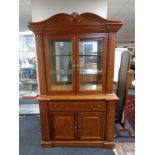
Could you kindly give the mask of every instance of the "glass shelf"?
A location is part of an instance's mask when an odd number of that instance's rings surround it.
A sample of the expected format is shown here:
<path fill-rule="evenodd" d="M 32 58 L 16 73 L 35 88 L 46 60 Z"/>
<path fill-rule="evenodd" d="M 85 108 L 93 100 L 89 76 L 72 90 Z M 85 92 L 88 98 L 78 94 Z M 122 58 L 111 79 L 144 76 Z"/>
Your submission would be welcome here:
<path fill-rule="evenodd" d="M 102 56 L 102 54 L 80 54 L 80 56 Z"/>
<path fill-rule="evenodd" d="M 102 74 L 102 71 L 101 70 L 93 69 L 80 69 L 80 74 Z"/>
<path fill-rule="evenodd" d="M 102 85 L 100 84 L 80 84 L 81 91 L 82 90 L 101 90 L 102 89 Z"/>
<path fill-rule="evenodd" d="M 57 71 L 50 71 L 51 74 L 64 75 L 72 74 L 72 70 L 64 71 L 66 70 L 61 70 Z"/>
<path fill-rule="evenodd" d="M 50 55 L 53 56 L 73 56 L 71 55 Z"/>
<path fill-rule="evenodd" d="M 102 70 L 92 69 L 80 69 L 80 74 L 102 74 Z M 53 74 L 60 75 L 65 75 L 72 74 L 72 70 L 64 71 L 65 70 L 62 70 L 58 71 L 52 71 L 49 73 Z"/>

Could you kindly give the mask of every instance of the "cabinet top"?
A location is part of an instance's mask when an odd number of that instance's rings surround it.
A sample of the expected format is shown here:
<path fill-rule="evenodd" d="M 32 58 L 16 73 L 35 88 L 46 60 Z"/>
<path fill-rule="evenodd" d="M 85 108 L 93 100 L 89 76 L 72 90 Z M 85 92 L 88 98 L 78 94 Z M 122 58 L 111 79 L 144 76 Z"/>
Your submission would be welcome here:
<path fill-rule="evenodd" d="M 111 100 L 109 101 L 113 100 L 117 100 L 119 99 L 115 94 L 111 94 L 103 95 L 105 94 L 101 94 L 97 95 L 55 95 L 51 96 L 47 95 L 40 95 L 38 98 L 38 100 L 48 100 L 46 101 L 50 100 L 54 100 L 52 101 L 59 100 L 108 100 L 106 101 Z"/>
<path fill-rule="evenodd" d="M 86 12 L 86 13 L 79 14 L 74 12 L 75 13 L 69 14 L 65 13 L 61 13 L 54 15 L 47 19 L 43 21 L 39 22 L 30 22 L 28 25 L 29 28 L 35 33 L 50 32 L 54 33 L 59 32 L 59 33 L 63 32 L 67 33 L 84 32 L 84 33 L 89 32 L 100 33 L 113 32 L 117 32 L 123 24 L 123 21 L 115 21 L 106 19 L 99 16 L 93 13 Z"/>

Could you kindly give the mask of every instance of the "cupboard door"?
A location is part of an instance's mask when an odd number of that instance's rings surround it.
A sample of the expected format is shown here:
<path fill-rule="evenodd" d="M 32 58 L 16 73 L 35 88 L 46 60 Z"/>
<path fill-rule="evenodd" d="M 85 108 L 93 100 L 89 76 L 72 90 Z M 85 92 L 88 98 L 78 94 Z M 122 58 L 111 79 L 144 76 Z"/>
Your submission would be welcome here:
<path fill-rule="evenodd" d="M 64 93 L 71 92 L 75 90 L 75 84 L 74 86 L 75 80 L 75 67 L 74 40 L 74 36 L 70 35 L 66 35 L 62 36 L 58 35 L 51 35 L 53 36 L 48 35 L 50 36 L 45 36 L 45 53 L 46 65 L 46 69 L 48 92 L 51 93 L 58 93 L 62 92 Z"/>
<path fill-rule="evenodd" d="M 105 123 L 105 116 L 103 112 L 81 112 L 79 113 L 78 114 L 78 135 L 81 140 L 102 140 L 104 139 Z"/>
<path fill-rule="evenodd" d="M 71 112 L 51 112 L 50 115 L 50 127 L 51 135 L 51 139 L 58 140 L 72 140 L 76 138 L 77 134 L 77 130 L 75 113 Z"/>
<path fill-rule="evenodd" d="M 90 91 L 91 93 L 94 92 L 103 92 L 105 91 L 106 73 L 106 62 L 107 42 L 106 38 L 107 39 L 105 34 L 89 34 L 85 35 L 78 35 L 76 38 L 77 47 L 76 56 L 77 57 L 76 62 L 76 66 L 78 77 L 78 91 L 82 92 L 86 92 Z"/>

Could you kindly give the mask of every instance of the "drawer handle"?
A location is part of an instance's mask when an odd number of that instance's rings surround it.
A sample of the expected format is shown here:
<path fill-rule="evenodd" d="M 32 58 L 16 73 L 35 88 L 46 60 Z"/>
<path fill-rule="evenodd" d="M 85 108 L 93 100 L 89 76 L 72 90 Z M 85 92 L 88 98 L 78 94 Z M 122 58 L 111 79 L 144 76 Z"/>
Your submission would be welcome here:
<path fill-rule="evenodd" d="M 53 108 L 64 108 L 64 105 L 53 105 Z"/>
<path fill-rule="evenodd" d="M 91 108 L 94 108 L 94 105 L 90 105 Z"/>
<path fill-rule="evenodd" d="M 95 110 L 96 109 L 101 108 L 101 105 L 91 105 L 90 107 Z"/>
<path fill-rule="evenodd" d="M 64 105 L 61 105 L 62 108 L 64 108 Z"/>

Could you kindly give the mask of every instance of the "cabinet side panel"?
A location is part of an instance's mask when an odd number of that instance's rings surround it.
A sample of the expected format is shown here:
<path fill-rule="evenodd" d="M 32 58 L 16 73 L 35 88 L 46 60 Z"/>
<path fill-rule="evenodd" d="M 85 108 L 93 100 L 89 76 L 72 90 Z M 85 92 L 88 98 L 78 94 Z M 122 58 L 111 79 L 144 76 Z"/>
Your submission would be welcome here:
<path fill-rule="evenodd" d="M 109 36 L 109 45 L 108 50 L 107 61 L 108 59 L 107 64 L 107 80 L 106 93 L 110 94 L 113 93 L 113 83 L 114 69 L 114 65 L 115 49 L 115 33 L 110 33 Z"/>
<path fill-rule="evenodd" d="M 46 85 L 45 74 L 44 63 L 45 65 L 44 59 L 44 55 L 43 51 L 44 53 L 43 46 L 43 35 L 40 33 L 36 33 L 38 34 L 35 34 L 36 45 L 37 57 L 37 71 L 39 83 L 39 94 L 42 95 L 46 95 Z"/>
<path fill-rule="evenodd" d="M 116 103 L 115 102 L 117 101 L 108 101 L 107 104 L 106 119 L 106 141 L 111 141 L 109 142 L 113 141 L 114 135 L 114 127 L 115 115 Z"/>
<path fill-rule="evenodd" d="M 40 122 L 41 126 L 42 140 L 45 141 L 49 141 L 50 139 L 49 123 L 48 109 L 48 105 L 47 101 L 39 101 L 40 115 Z"/>

